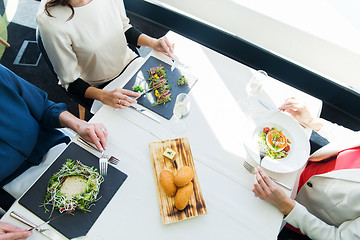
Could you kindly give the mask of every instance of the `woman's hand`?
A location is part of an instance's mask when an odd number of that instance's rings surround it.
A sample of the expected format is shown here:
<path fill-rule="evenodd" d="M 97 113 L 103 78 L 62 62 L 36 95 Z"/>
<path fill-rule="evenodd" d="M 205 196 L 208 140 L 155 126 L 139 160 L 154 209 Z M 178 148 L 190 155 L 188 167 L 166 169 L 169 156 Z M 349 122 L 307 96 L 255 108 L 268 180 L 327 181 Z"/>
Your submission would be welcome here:
<path fill-rule="evenodd" d="M 31 231 L 27 231 L 26 229 L 22 229 L 14 226 L 5 222 L 0 222 L 0 240 L 23 240 L 28 238 L 32 233 Z"/>
<path fill-rule="evenodd" d="M 90 142 L 94 143 L 99 150 L 102 151 L 106 149 L 107 136 L 108 136 L 107 130 L 103 124 L 99 123 L 89 123 L 83 120 L 81 125 L 80 123 L 78 130 L 77 128 L 77 133 L 83 138 L 87 141 Z"/>
<path fill-rule="evenodd" d="M 278 108 L 281 110 L 289 113 L 301 124 L 309 127 L 315 130 L 319 130 L 322 126 L 322 123 L 319 122 L 319 119 L 312 116 L 309 110 L 305 104 L 301 103 L 296 99 L 292 97 L 293 98 L 289 98 Z"/>
<path fill-rule="evenodd" d="M 104 93 L 101 99 L 101 102 L 107 105 L 111 106 L 115 108 L 124 109 L 128 107 L 132 104 L 137 102 L 135 98 L 141 95 L 139 94 L 141 93 L 134 92 L 130 90 L 122 89 L 116 89 L 112 91 L 111 91 L 102 90 Z"/>
<path fill-rule="evenodd" d="M 106 149 L 106 145 L 107 137 L 108 135 L 107 130 L 103 124 L 99 123 L 89 123 L 76 117 L 69 112 L 67 111 L 63 111 L 59 116 L 59 120 L 62 127 L 67 127 L 75 131 L 76 132 L 83 138 L 87 141 L 94 143 L 99 150 L 102 151 Z"/>
<path fill-rule="evenodd" d="M 255 180 L 254 184 L 253 191 L 259 198 L 273 205 L 279 209 L 284 215 L 288 215 L 295 206 L 295 201 L 285 194 L 285 193 L 278 185 L 273 182 L 261 168 L 257 168 L 255 174 Z"/>
<path fill-rule="evenodd" d="M 170 42 L 166 36 L 164 36 L 154 41 L 153 45 L 151 47 L 155 50 L 160 52 L 172 58 L 173 58 L 174 44 L 170 43 Z"/>
<path fill-rule="evenodd" d="M 172 58 L 173 58 L 174 44 L 170 43 L 170 42 L 166 36 L 164 36 L 158 39 L 153 38 L 143 33 L 139 36 L 137 43 L 140 46 L 148 46 L 154 49 L 155 50 L 160 52 Z"/>

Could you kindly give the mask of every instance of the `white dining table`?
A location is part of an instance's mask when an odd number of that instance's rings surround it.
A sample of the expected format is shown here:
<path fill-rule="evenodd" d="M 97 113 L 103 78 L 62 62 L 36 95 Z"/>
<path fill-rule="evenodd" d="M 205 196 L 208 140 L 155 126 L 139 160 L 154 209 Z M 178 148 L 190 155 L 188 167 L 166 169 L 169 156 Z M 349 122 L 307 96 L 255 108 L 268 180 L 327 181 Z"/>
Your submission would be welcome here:
<path fill-rule="evenodd" d="M 102 122 L 108 130 L 108 143 L 106 153 L 121 160 L 115 167 L 127 174 L 127 178 L 86 235 L 95 239 L 180 239 L 239 239 L 256 240 L 277 239 L 284 217 L 278 209 L 255 196 L 252 190 L 254 176 L 243 167 L 243 162 L 247 161 L 255 165 L 255 161 L 248 156 L 244 148 L 244 130 L 250 115 L 262 111 L 270 111 L 258 102 L 258 97 L 277 108 L 287 97 L 295 97 L 308 105 L 311 112 L 316 116 L 320 115 L 322 104 L 320 100 L 287 85 L 271 77 L 267 78 L 259 95 L 251 98 L 246 94 L 245 87 L 256 70 L 229 58 L 178 34 L 171 31 L 166 35 L 175 45 L 175 53 L 182 63 L 186 64 L 184 69 L 199 79 L 190 92 L 191 108 L 189 116 L 184 120 L 187 125 L 187 131 L 180 134 L 173 132 L 174 116 L 169 120 L 157 115 L 161 121 L 159 123 L 130 108 L 115 111 L 111 106 L 101 105 L 90 122 Z M 202 215 L 171 224 L 164 225 L 161 219 L 153 167 L 148 143 L 177 138 L 188 137 L 196 171 L 207 208 L 207 214 Z M 295 187 L 293 191 L 283 190 L 290 196 L 295 197 L 296 186 L 302 167 L 298 170 L 288 173 L 278 173 L 265 170 L 270 176 L 290 186 Z M 21 227 L 25 226 L 8 216 L 9 212 L 15 210 L 36 223 L 41 223 L 40 219 L 16 202 L 1 219 Z M 121 77 L 113 81 L 108 88 L 122 87 L 137 70 L 134 66 Z M 170 58 L 152 50 L 148 56 L 140 61 L 146 61 L 147 57 L 154 56 L 171 64 Z M 35 231 L 29 239 L 47 239 Z M 76 136 L 73 141 L 100 157 L 99 153 L 78 143 Z M 311 130 L 303 128 L 310 139 Z"/>

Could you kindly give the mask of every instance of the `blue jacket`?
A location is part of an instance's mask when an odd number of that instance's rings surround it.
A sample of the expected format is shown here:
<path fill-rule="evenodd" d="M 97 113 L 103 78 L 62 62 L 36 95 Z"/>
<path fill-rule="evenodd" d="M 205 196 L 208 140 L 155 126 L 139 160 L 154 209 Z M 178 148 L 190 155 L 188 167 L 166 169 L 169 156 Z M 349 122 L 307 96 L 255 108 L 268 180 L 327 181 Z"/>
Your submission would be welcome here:
<path fill-rule="evenodd" d="M 33 165 L 37 165 L 41 162 L 42 158 L 48 151 L 52 147 L 60 143 L 69 142 L 69 138 L 56 128 L 60 127 L 59 117 L 60 113 L 66 110 L 66 104 L 57 104 L 49 100 L 45 92 L 21 78 L 5 67 L 0 64 L 0 186 L 9 182 Z"/>

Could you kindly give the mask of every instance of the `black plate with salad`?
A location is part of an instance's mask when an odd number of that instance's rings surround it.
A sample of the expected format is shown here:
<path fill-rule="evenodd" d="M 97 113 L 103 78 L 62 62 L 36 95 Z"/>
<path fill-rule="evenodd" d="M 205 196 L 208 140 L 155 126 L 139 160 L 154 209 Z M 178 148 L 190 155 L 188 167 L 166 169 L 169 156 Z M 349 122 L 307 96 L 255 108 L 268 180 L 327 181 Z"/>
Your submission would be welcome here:
<path fill-rule="evenodd" d="M 60 203 L 60 209 L 55 209 L 52 212 L 52 205 L 46 205 L 47 211 L 44 207 L 44 202 L 48 193 L 47 188 L 49 184 L 54 182 L 53 177 L 58 174 L 68 176 L 72 175 L 70 171 L 65 174 L 60 170 L 65 167 L 70 168 L 79 166 L 83 170 L 89 173 L 93 177 L 99 177 L 97 173 L 99 158 L 81 147 L 75 143 L 71 143 L 44 173 L 24 195 L 19 199 L 19 203 L 40 218 L 45 222 L 52 218 L 56 217 L 61 214 L 66 214 L 66 215 L 59 218 L 49 223 L 53 227 L 69 239 L 86 235 L 89 230 L 96 220 L 126 179 L 128 175 L 109 165 L 108 169 L 108 173 L 105 179 L 99 179 L 96 184 L 91 183 L 91 186 L 97 194 L 95 202 L 90 207 L 86 202 L 78 201 L 78 204 L 82 204 L 81 209 L 78 206 L 71 214 L 67 214 L 65 209 L 61 209 L 63 207 Z M 99 192 L 94 186 L 100 185 Z M 106 180 L 111 178 L 111 182 Z M 88 191 L 90 193 L 94 191 Z"/>
<path fill-rule="evenodd" d="M 144 94 L 137 100 L 139 104 L 157 113 L 167 119 L 171 118 L 173 114 L 173 109 L 175 102 L 176 96 L 181 93 L 188 93 L 197 81 L 197 78 L 182 69 L 176 68 L 172 72 L 170 65 L 151 55 L 147 60 L 135 74 L 127 83 L 123 88 L 140 92 L 145 92 L 152 89 L 150 92 Z"/>

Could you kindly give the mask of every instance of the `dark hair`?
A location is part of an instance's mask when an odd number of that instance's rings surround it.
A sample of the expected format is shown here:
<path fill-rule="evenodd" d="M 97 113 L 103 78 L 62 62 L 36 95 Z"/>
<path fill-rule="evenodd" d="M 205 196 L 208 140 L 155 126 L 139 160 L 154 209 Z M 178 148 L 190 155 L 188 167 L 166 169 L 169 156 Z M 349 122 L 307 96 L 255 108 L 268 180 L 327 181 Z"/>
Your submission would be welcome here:
<path fill-rule="evenodd" d="M 71 20 L 73 18 L 74 14 L 74 9 L 69 2 L 71 0 L 49 0 L 45 5 L 45 12 L 48 16 L 53 17 L 49 11 L 49 8 L 54 7 L 58 5 L 67 6 L 71 9 L 72 13 L 68 19 L 66 20 Z"/>

